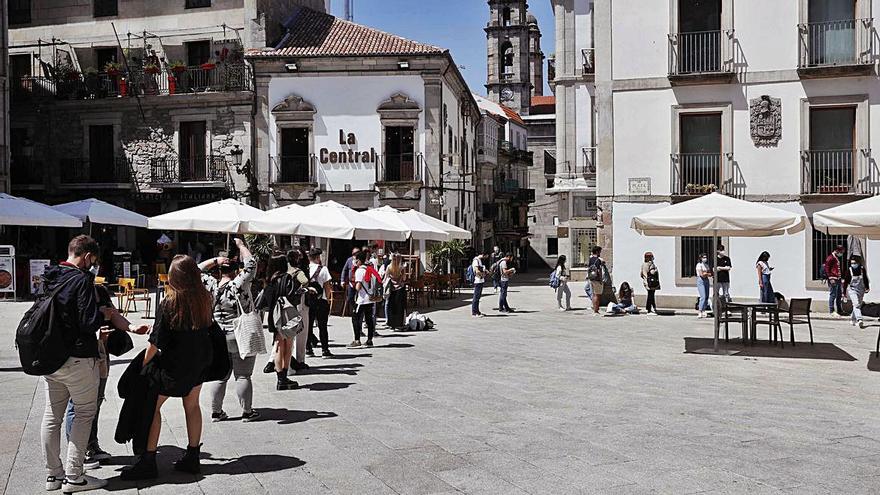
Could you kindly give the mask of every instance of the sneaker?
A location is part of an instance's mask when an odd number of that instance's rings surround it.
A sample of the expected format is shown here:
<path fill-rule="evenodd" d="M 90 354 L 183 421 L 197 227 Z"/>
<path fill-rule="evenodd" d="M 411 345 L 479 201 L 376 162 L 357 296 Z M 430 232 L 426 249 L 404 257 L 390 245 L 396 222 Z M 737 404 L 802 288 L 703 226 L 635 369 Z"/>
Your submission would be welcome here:
<path fill-rule="evenodd" d="M 379 334 L 379 332 L 374 330 L 374 337 L 381 337 L 383 336 Z"/>
<path fill-rule="evenodd" d="M 859 319 L 858 321 L 858 325 L 860 329 L 864 329 L 865 327 L 864 323 L 862 319 Z"/>
<path fill-rule="evenodd" d="M 274 361 L 269 361 L 263 369 L 263 373 L 267 374 L 274 373 L 275 371 L 275 365 Z"/>
<path fill-rule="evenodd" d="M 311 348 L 307 348 L 305 352 L 306 356 L 313 357 L 315 356 L 314 350 Z"/>
<path fill-rule="evenodd" d="M 223 411 L 218 412 L 212 413 L 211 417 L 211 421 L 214 422 L 219 422 L 228 419 L 228 414 Z"/>
<path fill-rule="evenodd" d="M 371 348 L 374 346 L 372 340 L 367 340 L 365 344 L 364 343 L 364 347 Z"/>
<path fill-rule="evenodd" d="M 104 451 L 99 447 L 93 449 L 89 449 L 86 454 L 86 459 L 90 458 L 99 461 L 104 461 L 110 459 L 112 456 L 108 452 Z"/>
<path fill-rule="evenodd" d="M 94 490 L 102 488 L 107 485 L 107 480 L 101 479 L 86 475 L 83 475 L 75 479 L 66 478 L 63 482 L 62 493 L 73 493 Z"/>
<path fill-rule="evenodd" d="M 354 340 L 354 341 L 350 343 L 347 347 L 350 348 L 358 348 L 362 347 L 360 340 Z"/>
<path fill-rule="evenodd" d="M 558 311 L 567 311 L 567 309 L 562 307 L 560 307 L 559 306 Z"/>
<path fill-rule="evenodd" d="M 335 356 L 328 350 L 323 350 L 322 353 L 322 358 L 332 358 Z"/>
<path fill-rule="evenodd" d="M 95 470 L 101 468 L 101 464 L 99 460 L 88 457 L 85 457 L 83 461 L 83 470 Z"/>
<path fill-rule="evenodd" d="M 854 320 L 850 320 L 850 322 L 851 326 L 855 326 L 856 325 L 856 321 Z"/>
<path fill-rule="evenodd" d="M 54 476 L 48 476 L 46 482 L 46 491 L 53 491 L 58 490 L 62 488 L 62 480 Z"/>
<path fill-rule="evenodd" d="M 241 418 L 243 422 L 249 422 L 253 421 L 259 417 L 260 413 L 255 410 L 250 411 L 252 412 L 247 413 L 243 413 Z"/>

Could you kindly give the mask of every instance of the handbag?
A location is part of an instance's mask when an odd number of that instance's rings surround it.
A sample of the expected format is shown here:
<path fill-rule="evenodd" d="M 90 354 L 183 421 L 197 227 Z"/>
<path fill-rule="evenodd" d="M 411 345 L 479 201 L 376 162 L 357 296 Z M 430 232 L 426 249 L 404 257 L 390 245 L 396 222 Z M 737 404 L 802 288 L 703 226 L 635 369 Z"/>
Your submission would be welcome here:
<path fill-rule="evenodd" d="M 118 357 L 123 355 L 134 348 L 133 342 L 127 331 L 119 329 L 116 329 L 108 335 L 105 346 L 108 353 Z"/>
<path fill-rule="evenodd" d="M 263 328 L 262 318 L 259 312 L 255 311 L 253 302 L 249 293 L 247 297 L 250 301 L 250 312 L 245 312 L 237 293 L 235 293 L 235 299 L 241 313 L 232 321 L 233 331 L 241 359 L 267 353 L 267 349 Z"/>

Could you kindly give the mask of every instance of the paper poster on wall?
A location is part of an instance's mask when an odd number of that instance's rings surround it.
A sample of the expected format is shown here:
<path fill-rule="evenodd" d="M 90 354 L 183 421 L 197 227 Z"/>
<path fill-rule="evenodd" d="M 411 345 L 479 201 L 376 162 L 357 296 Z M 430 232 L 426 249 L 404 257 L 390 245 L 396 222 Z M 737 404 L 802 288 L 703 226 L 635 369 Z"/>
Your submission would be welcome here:
<path fill-rule="evenodd" d="M 29 261 L 30 281 L 30 293 L 34 295 L 38 294 L 40 290 L 42 282 L 42 277 L 45 271 L 49 266 L 51 262 L 49 259 L 32 259 Z"/>
<path fill-rule="evenodd" d="M 0 293 L 15 293 L 15 276 L 14 257 L 10 256 L 0 256 Z"/>

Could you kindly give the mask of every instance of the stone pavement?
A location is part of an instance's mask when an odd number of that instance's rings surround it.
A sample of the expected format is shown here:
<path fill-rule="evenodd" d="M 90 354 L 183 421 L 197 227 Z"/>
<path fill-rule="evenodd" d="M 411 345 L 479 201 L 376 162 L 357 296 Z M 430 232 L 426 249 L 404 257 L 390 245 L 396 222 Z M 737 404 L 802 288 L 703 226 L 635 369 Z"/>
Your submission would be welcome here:
<path fill-rule="evenodd" d="M 349 321 L 334 317 L 331 331 L 338 360 L 311 359 L 312 373 L 297 378 L 303 389 L 276 393 L 273 376 L 256 373 L 254 405 L 262 414 L 260 422 L 205 422 L 203 476 L 193 477 L 172 472 L 169 465 L 187 442 L 181 406 L 172 399 L 163 410 L 159 481 L 137 484 L 119 482 L 117 469 L 131 460 L 129 447 L 113 443 L 112 435 L 120 405 L 114 387 L 125 361 L 114 364 L 101 419 L 102 447 L 119 456 L 92 474 L 111 479 L 110 492 L 184 495 L 191 493 L 414 494 L 743 493 L 878 493 L 880 489 L 880 424 L 877 420 L 880 391 L 880 362 L 871 356 L 877 329 L 860 330 L 838 320 L 815 323 L 816 344 L 776 349 L 765 343 L 730 356 L 690 352 L 711 346 L 711 322 L 690 317 L 629 316 L 614 318 L 591 317 L 582 310 L 567 313 L 554 310 L 555 298 L 547 286 L 514 287 L 509 300 L 521 313 L 470 319 L 466 293 L 451 308 L 430 314 L 438 326 L 435 332 L 388 334 L 371 350 L 348 350 L 340 347 L 351 340 Z M 10 494 L 41 493 L 44 474 L 39 444 L 39 424 L 44 404 L 39 380 L 19 372 L 12 336 L 25 304 L 0 304 L 0 392 L 4 411 L 0 418 L 0 485 Z M 224 406 L 233 418 L 241 413 L 231 391 Z M 490 289 L 483 310 L 495 302 Z M 801 327 L 797 336 L 802 342 L 809 334 Z M 588 302 L 580 297 L 574 303 L 583 308 Z"/>

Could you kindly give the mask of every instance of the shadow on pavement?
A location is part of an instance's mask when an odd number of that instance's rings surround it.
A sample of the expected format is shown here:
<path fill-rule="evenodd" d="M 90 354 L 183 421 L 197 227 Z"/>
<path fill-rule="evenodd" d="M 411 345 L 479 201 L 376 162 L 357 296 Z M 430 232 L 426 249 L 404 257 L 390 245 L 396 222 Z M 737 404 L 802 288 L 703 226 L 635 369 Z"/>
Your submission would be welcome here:
<path fill-rule="evenodd" d="M 792 346 L 788 343 L 782 348 L 759 341 L 753 346 L 743 346 L 740 339 L 731 339 L 730 342 L 721 341 L 721 349 L 732 355 L 746 357 L 791 358 L 848 361 L 858 361 L 855 357 L 833 344 L 829 343 L 818 343 L 811 345 L 807 342 L 798 342 L 796 346 Z M 705 349 L 713 349 L 713 339 L 707 338 L 701 338 L 685 337 L 685 353 L 706 354 Z"/>
<path fill-rule="evenodd" d="M 258 455 L 246 455 L 236 459 L 213 458 L 211 454 L 203 452 L 202 457 L 201 474 L 195 475 L 178 472 L 172 469 L 172 463 L 183 455 L 184 450 L 176 446 L 160 446 L 157 457 L 157 463 L 159 467 L 159 478 L 151 480 L 133 481 L 121 481 L 118 476 L 108 479 L 108 484 L 105 488 L 106 491 L 119 491 L 165 485 L 182 485 L 195 483 L 210 475 L 221 474 L 234 475 L 250 473 L 262 473 L 282 471 L 303 466 L 305 462 L 295 457 L 274 454 Z"/>
<path fill-rule="evenodd" d="M 270 421 L 274 421 L 281 425 L 294 424 L 308 421 L 314 419 L 324 419 L 337 417 L 337 414 L 332 412 L 308 411 L 291 410 L 283 408 L 253 408 L 260 413 L 259 417 L 251 421 L 255 423 Z M 339 384 L 322 384 L 325 385 L 341 385 Z M 302 388 L 311 388 L 311 386 L 307 386 Z M 342 384 L 347 386 L 352 384 Z"/>
<path fill-rule="evenodd" d="M 331 365 L 311 366 L 305 370 L 298 371 L 297 376 L 304 375 L 331 375 L 335 374 L 352 376 L 356 375 L 358 371 L 356 368 L 364 367 L 359 363 L 352 363 L 350 364 L 341 364 Z"/>
<path fill-rule="evenodd" d="M 880 358 L 877 357 L 876 353 L 872 351 L 869 355 L 867 363 L 867 368 L 869 371 L 880 372 Z"/>
<path fill-rule="evenodd" d="M 350 382 L 319 382 L 314 384 L 302 385 L 299 387 L 302 389 L 307 389 L 313 391 L 326 391 L 339 390 L 347 388 L 356 383 Z"/>
<path fill-rule="evenodd" d="M 375 345 L 374 348 L 410 348 L 415 346 L 413 344 L 405 343 L 388 343 L 390 344 Z"/>

